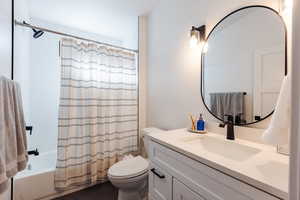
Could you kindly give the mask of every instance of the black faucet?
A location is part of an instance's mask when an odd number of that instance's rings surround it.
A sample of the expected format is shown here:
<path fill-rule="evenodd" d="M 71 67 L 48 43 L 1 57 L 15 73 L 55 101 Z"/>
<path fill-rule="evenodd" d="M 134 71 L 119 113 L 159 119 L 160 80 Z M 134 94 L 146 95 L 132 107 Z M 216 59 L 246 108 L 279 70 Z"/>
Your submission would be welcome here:
<path fill-rule="evenodd" d="M 28 151 L 28 155 L 30 155 L 39 156 L 39 152 L 38 149 L 36 149 L 34 150 Z"/>
<path fill-rule="evenodd" d="M 225 137 L 229 140 L 235 140 L 234 127 L 234 117 L 231 115 L 224 115 L 227 116 L 227 121 L 225 123 L 227 126 L 227 137 Z"/>

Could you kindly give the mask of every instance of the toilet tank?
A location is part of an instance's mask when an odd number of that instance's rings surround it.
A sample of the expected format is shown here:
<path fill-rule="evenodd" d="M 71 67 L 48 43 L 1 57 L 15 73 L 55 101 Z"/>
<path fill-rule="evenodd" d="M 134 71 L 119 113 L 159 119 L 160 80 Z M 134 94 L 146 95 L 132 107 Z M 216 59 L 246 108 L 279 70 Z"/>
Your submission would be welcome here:
<path fill-rule="evenodd" d="M 149 137 L 146 136 L 150 134 L 150 133 L 159 132 L 164 132 L 164 130 L 158 128 L 152 127 L 148 127 L 150 128 L 146 128 L 142 129 L 141 133 L 143 134 L 141 135 L 143 139 L 144 145 L 144 150 L 143 154 L 148 154 L 148 149 Z"/>

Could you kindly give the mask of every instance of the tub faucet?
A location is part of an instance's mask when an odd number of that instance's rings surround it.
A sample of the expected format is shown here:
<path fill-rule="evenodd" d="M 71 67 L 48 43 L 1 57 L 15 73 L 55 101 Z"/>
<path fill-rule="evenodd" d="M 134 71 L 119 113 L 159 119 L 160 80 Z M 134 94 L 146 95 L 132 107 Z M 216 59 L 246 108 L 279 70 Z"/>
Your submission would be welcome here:
<path fill-rule="evenodd" d="M 29 151 L 28 150 L 28 155 L 32 155 L 37 156 L 39 155 L 39 153 L 38 149 L 33 150 Z"/>

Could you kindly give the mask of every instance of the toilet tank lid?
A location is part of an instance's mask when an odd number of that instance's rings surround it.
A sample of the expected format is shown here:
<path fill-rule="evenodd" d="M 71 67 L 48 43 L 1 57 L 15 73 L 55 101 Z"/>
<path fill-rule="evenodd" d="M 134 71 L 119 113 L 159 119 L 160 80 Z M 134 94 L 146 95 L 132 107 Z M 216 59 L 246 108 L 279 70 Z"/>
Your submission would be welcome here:
<path fill-rule="evenodd" d="M 137 176 L 146 172 L 147 172 L 149 166 L 149 162 L 147 160 L 140 156 L 136 156 L 136 157 L 123 160 L 118 162 L 109 168 L 108 172 L 108 176 L 110 176 L 116 178 L 128 178 L 132 177 Z"/>

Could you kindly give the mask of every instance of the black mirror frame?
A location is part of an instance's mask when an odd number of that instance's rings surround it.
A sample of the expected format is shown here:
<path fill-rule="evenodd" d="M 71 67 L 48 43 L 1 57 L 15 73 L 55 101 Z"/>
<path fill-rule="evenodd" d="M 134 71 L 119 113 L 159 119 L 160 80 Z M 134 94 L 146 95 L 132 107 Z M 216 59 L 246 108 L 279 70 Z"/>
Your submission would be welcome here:
<path fill-rule="evenodd" d="M 287 45 L 287 28 L 283 18 L 280 14 L 279 12 L 274 9 L 273 8 L 261 5 L 252 5 L 250 6 L 246 6 L 233 11 L 220 20 L 213 28 L 208 35 L 205 40 L 205 44 L 207 42 L 213 32 L 218 26 L 220 24 L 226 19 L 230 16 L 240 11 L 251 8 L 264 8 L 269 10 L 275 13 L 281 20 L 284 27 L 285 33 L 285 76 L 287 75 L 288 71 L 287 67 L 288 65 L 287 56 L 288 52 Z M 201 79 L 200 83 L 201 97 L 203 103 L 205 107 L 211 115 L 221 122 L 225 122 L 224 121 L 214 114 L 211 111 L 205 102 L 203 93 L 204 69 L 204 64 L 205 54 L 204 49 L 202 49 L 201 56 Z M 271 116 L 274 112 L 274 109 L 271 113 L 264 117 L 259 120 L 253 122 L 242 124 L 236 124 L 234 125 L 241 126 L 246 126 L 254 124 L 262 121 L 266 119 Z"/>

